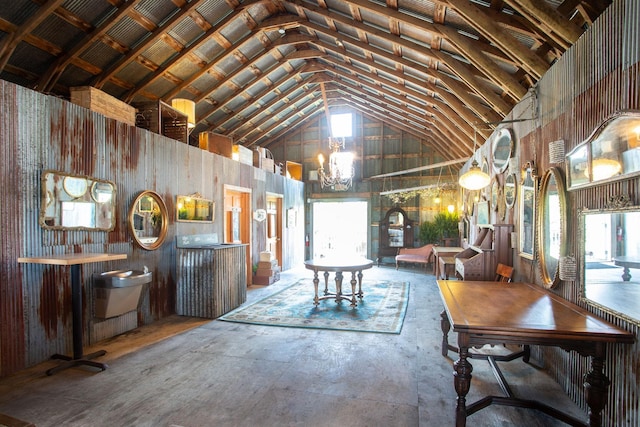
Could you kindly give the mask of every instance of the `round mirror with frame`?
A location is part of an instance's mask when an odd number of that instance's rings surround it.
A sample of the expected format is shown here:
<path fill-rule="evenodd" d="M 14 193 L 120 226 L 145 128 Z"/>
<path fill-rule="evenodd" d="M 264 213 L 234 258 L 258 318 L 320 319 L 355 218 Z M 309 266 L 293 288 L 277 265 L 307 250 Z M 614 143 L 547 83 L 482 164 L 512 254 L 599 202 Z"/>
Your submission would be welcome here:
<path fill-rule="evenodd" d="M 513 137 L 510 129 L 504 128 L 497 132 L 497 133 L 493 140 L 492 146 L 493 164 L 493 168 L 496 173 L 503 173 L 506 169 L 513 151 Z"/>
<path fill-rule="evenodd" d="M 563 175 L 558 168 L 552 167 L 546 172 L 541 181 L 538 203 L 537 228 L 538 239 L 536 239 L 538 263 L 543 284 L 547 288 L 553 288 L 560 282 L 559 275 L 559 259 L 566 255 L 567 201 Z"/>
<path fill-rule="evenodd" d="M 128 221 L 130 231 L 136 244 L 146 250 L 156 250 L 162 245 L 166 237 L 168 222 L 168 211 L 162 197 L 156 192 L 147 190 L 140 193 L 133 202 L 129 210 Z"/>
<path fill-rule="evenodd" d="M 515 203 L 517 196 L 517 178 L 515 174 L 512 173 L 507 175 L 505 179 L 504 190 L 504 201 L 507 208 L 512 209 Z"/>

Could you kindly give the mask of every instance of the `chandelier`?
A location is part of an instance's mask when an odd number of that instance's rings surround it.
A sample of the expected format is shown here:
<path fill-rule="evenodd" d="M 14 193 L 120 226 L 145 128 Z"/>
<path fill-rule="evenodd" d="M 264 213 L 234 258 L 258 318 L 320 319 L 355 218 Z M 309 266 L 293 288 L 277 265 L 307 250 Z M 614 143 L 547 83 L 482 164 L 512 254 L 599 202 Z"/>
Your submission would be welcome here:
<path fill-rule="evenodd" d="M 324 157 L 321 153 L 317 156 L 321 167 L 318 170 L 319 179 L 322 187 L 331 187 L 337 191 L 344 191 L 351 187 L 354 170 L 353 164 L 354 156 L 354 152 L 342 152 L 339 148 L 344 148 L 345 144 L 344 138 L 337 138 L 329 137 L 329 146 L 331 150 L 328 163 L 328 172 L 324 168 Z"/>

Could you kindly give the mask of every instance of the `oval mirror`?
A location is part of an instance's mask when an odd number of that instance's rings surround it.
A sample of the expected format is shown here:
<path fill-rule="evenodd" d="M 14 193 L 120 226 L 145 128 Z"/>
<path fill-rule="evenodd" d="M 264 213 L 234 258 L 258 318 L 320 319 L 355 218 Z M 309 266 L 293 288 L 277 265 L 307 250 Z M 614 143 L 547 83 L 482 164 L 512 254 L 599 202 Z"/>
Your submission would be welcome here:
<path fill-rule="evenodd" d="M 504 192 L 504 200 L 507 208 L 513 208 L 516 200 L 517 192 L 517 180 L 515 174 L 510 174 L 505 177 Z"/>
<path fill-rule="evenodd" d="M 492 147 L 493 161 L 493 168 L 497 173 L 501 173 L 505 171 L 508 165 L 513 149 L 513 138 L 510 129 L 505 128 L 499 131 L 494 138 Z"/>
<path fill-rule="evenodd" d="M 148 250 L 154 250 L 159 248 L 166 238 L 168 222 L 168 212 L 165 204 L 160 195 L 152 191 L 144 191 L 137 196 L 130 207 L 128 219 L 130 231 L 136 244 L 142 248 Z"/>
<path fill-rule="evenodd" d="M 566 255 L 565 241 L 566 225 L 566 210 L 567 212 L 565 189 L 563 176 L 558 168 L 550 168 L 542 178 L 540 189 L 537 223 L 538 238 L 537 243 L 537 254 L 543 285 L 549 289 L 559 284 L 559 263 L 560 257 Z"/>

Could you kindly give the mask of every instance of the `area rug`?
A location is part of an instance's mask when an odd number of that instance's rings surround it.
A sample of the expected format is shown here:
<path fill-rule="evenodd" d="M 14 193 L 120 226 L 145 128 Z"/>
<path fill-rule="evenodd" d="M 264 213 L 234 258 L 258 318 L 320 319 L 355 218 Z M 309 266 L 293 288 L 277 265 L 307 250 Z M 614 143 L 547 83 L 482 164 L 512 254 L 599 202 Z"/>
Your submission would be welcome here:
<path fill-rule="evenodd" d="M 246 306 L 242 306 L 218 318 L 217 320 L 274 326 L 338 330 L 381 333 L 399 334 L 401 331 L 409 297 L 409 282 L 380 281 L 372 284 L 364 281 L 362 287 L 364 298 L 358 300 L 358 307 L 351 307 L 349 301 L 336 302 L 335 299 L 322 299 L 317 307 L 313 305 L 313 284 L 311 279 L 304 279 L 270 296 Z M 319 295 L 322 296 L 323 285 L 321 281 Z M 346 288 L 351 291 L 348 282 L 342 285 Z"/>

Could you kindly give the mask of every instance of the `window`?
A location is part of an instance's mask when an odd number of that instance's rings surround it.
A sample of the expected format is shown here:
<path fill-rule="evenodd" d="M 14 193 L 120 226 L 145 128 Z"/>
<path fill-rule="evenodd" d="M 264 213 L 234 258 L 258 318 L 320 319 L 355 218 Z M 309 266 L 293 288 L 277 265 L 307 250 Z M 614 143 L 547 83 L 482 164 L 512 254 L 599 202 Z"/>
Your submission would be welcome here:
<path fill-rule="evenodd" d="M 353 132 L 352 131 L 352 113 L 346 113 L 342 114 L 331 114 L 331 135 L 334 137 L 351 137 Z"/>

